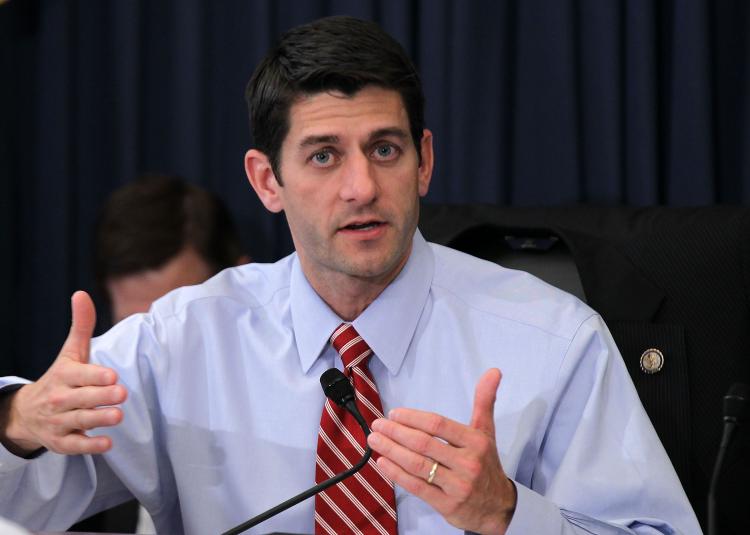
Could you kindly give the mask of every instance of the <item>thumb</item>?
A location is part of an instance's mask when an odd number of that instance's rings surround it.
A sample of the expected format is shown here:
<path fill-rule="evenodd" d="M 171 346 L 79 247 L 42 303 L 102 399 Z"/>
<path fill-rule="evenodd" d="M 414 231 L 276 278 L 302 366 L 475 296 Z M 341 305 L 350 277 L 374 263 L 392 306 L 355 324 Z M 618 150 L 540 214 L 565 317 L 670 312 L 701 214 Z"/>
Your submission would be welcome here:
<path fill-rule="evenodd" d="M 476 386 L 472 416 L 470 426 L 474 428 L 482 431 L 494 438 L 495 434 L 494 417 L 494 406 L 496 398 L 496 394 L 502 377 L 500 370 L 496 368 L 491 368 L 482 375 Z"/>
<path fill-rule="evenodd" d="M 61 350 L 61 354 L 67 357 L 83 363 L 87 363 L 89 358 L 89 352 L 90 342 L 96 321 L 96 314 L 93 302 L 88 294 L 83 291 L 76 291 L 71 298 L 72 320 L 71 327 L 67 338 Z"/>

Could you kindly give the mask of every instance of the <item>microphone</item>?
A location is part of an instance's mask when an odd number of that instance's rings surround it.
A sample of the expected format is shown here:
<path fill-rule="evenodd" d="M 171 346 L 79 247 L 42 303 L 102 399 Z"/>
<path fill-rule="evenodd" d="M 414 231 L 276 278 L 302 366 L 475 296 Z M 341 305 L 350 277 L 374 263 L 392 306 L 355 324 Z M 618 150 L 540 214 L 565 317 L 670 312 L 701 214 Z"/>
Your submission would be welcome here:
<path fill-rule="evenodd" d="M 747 402 L 750 395 L 750 385 L 739 383 L 735 383 L 724 398 L 723 403 L 723 412 L 724 428 L 719 450 L 711 479 L 708 496 L 708 535 L 718 535 L 718 519 L 716 513 L 716 492 L 726 451 L 731 440 L 735 428 L 747 420 L 748 410 Z"/>
<path fill-rule="evenodd" d="M 356 420 L 363 430 L 366 438 L 370 433 L 370 429 L 356 406 L 354 389 L 351 383 L 341 371 L 335 368 L 331 368 L 322 374 L 320 378 L 321 385 L 324 391 L 325 395 L 339 406 L 346 409 Z"/>
<path fill-rule="evenodd" d="M 361 460 L 350 469 L 322 482 L 278 505 L 227 531 L 221 535 L 237 535 L 278 514 L 308 498 L 313 496 L 353 475 L 366 465 L 372 454 L 371 448 L 365 444 L 365 452 Z M 322 374 L 320 378 L 321 386 L 326 396 L 334 402 L 351 413 L 363 430 L 366 438 L 370 433 L 370 429 L 358 409 L 355 402 L 355 392 L 351 383 L 341 371 L 335 368 L 331 368 Z"/>
<path fill-rule="evenodd" d="M 748 406 L 747 402 L 750 397 L 750 385 L 739 383 L 735 383 L 724 398 L 723 406 L 724 412 L 724 421 L 739 424 L 743 423 L 747 420 L 748 412 Z"/>

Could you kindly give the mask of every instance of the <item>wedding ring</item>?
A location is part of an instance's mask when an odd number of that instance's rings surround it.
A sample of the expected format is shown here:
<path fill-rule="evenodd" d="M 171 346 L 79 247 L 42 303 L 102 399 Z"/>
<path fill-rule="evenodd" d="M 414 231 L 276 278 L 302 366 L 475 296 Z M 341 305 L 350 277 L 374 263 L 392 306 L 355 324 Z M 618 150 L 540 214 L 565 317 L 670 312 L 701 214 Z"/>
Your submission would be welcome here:
<path fill-rule="evenodd" d="M 433 481 L 437 471 L 439 464 L 436 460 L 432 466 L 430 470 L 429 474 L 426 480 L 428 484 L 432 484 Z"/>

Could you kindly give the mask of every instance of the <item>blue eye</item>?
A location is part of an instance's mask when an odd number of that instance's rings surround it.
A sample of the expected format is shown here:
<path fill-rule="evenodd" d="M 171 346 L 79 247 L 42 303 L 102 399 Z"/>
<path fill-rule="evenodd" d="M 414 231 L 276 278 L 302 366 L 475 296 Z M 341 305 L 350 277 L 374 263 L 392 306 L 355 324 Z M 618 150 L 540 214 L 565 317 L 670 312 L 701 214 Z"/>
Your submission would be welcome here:
<path fill-rule="evenodd" d="M 313 156 L 314 160 L 318 163 L 324 164 L 328 162 L 330 159 L 330 153 L 326 152 L 318 152 Z"/>
<path fill-rule="evenodd" d="M 395 158 L 398 154 L 399 149 L 395 146 L 391 144 L 383 144 L 379 145 L 375 148 L 374 155 L 375 157 L 381 160 L 391 160 Z"/>
<path fill-rule="evenodd" d="M 329 150 L 322 150 L 313 154 L 310 159 L 314 165 L 321 167 L 327 167 L 333 164 L 333 153 Z"/>

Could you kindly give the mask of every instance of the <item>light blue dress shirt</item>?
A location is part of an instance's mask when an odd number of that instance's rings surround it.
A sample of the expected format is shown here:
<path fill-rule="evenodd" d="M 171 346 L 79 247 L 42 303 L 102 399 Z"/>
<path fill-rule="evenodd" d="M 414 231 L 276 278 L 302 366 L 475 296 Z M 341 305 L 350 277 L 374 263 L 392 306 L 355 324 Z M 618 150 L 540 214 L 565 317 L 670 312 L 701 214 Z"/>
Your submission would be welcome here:
<path fill-rule="evenodd" d="M 202 285 L 180 289 L 155 302 L 150 313 L 132 316 L 92 342 L 91 361 L 115 368 L 130 395 L 124 405 L 125 421 L 116 428 L 99 431 L 113 436 L 114 448 L 102 456 L 63 456 L 49 452 L 29 461 L 0 450 L 0 514 L 33 529 L 64 529 L 82 516 L 134 496 L 148 508 L 160 532 L 173 535 L 183 532 L 198 535 L 222 532 L 313 485 L 317 434 L 324 398 L 318 379 L 327 368 L 342 365 L 326 339 L 341 321 L 310 287 L 294 254 L 274 264 L 252 264 L 224 271 Z M 475 383 L 485 370 L 496 366 L 504 372 L 495 407 L 496 440 L 502 464 L 518 488 L 518 504 L 508 534 L 700 533 L 699 527 L 670 462 L 647 417 L 620 356 L 601 318 L 583 303 L 523 272 L 508 270 L 423 240 L 417 231 L 409 261 L 393 283 L 353 322 L 375 353 L 370 365 L 386 411 L 401 406 L 433 411 L 466 424 L 470 419 Z M 412 535 L 460 533 L 421 500 L 396 487 L 399 533 Z M 308 500 L 253 529 L 252 534 L 278 531 L 312 533 L 314 500 Z M 6 378 L 0 386 L 18 382 L 17 378 Z"/>

